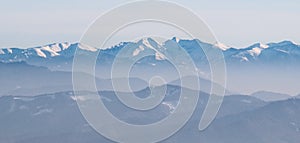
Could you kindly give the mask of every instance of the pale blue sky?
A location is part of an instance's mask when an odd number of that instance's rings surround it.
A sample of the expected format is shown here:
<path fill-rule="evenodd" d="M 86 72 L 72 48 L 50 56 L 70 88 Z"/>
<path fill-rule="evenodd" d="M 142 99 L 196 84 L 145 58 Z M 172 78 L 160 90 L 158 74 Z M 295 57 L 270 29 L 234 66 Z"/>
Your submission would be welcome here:
<path fill-rule="evenodd" d="M 1 0 L 0 11 L 1 22 L 0 33 L 0 48 L 15 47 L 29 47 L 47 44 L 57 42 L 74 42 L 78 41 L 83 32 L 96 17 L 106 11 L 127 1 L 123 0 L 63 0 L 65 1 L 57 0 L 46 1 L 36 0 Z M 251 44 L 258 42 L 266 43 L 271 42 L 278 42 L 284 40 L 291 40 L 300 44 L 300 17 L 300 1 L 296 0 L 274 1 L 276 0 L 228 0 L 224 1 L 210 0 L 205 1 L 201 0 L 174 0 L 174 2 L 181 4 L 197 13 L 209 26 L 215 34 L 219 41 L 227 45 L 235 47 L 245 47 Z"/>

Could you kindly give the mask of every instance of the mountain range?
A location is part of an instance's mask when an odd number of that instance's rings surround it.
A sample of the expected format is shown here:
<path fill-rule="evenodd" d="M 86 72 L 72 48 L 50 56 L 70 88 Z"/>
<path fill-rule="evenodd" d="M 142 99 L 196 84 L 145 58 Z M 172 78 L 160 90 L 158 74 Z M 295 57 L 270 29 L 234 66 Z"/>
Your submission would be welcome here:
<path fill-rule="evenodd" d="M 264 63 L 273 64 L 289 64 L 286 66 L 293 64 L 299 65 L 300 53 L 300 46 L 294 42 L 288 41 L 284 41 L 277 43 L 269 43 L 267 44 L 257 43 L 245 48 L 238 48 L 230 47 L 220 43 L 211 44 L 202 42 L 198 39 L 190 40 L 181 40 L 174 37 L 173 39 L 160 43 L 150 38 L 145 38 L 135 43 L 133 42 L 123 42 L 118 45 L 113 46 L 106 49 L 100 50 L 99 59 L 103 56 L 109 57 L 110 56 L 115 56 L 123 47 L 127 46 L 131 46 L 132 53 L 128 56 L 135 56 L 140 53 L 150 50 L 154 52 L 155 60 L 160 61 L 165 60 L 162 55 L 161 51 L 166 50 L 173 47 L 169 47 L 168 42 L 173 41 L 179 44 L 182 48 L 186 50 L 188 54 L 192 57 L 196 64 L 203 62 L 205 62 L 205 57 L 204 53 L 200 46 L 208 46 L 222 50 L 227 63 L 228 64 L 238 64 L 236 63 L 245 64 L 266 64 Z M 73 44 L 65 42 L 66 43 L 57 43 L 31 48 L 22 49 L 20 48 L 4 48 L 0 49 L 0 61 L 6 63 L 11 62 L 24 61 L 30 64 L 35 65 L 39 65 L 38 62 L 47 61 L 53 61 L 53 62 L 61 60 L 64 61 L 64 64 L 70 64 L 65 62 L 71 60 L 74 55 L 77 48 L 85 51 L 88 53 L 99 52 L 99 49 L 78 43 Z M 59 65 L 52 67 L 46 64 L 41 66 L 47 66 L 51 69 L 62 70 L 67 67 L 59 67 Z M 197 42 L 202 44 L 199 46 Z"/>
<path fill-rule="evenodd" d="M 277 43 L 271 43 L 265 44 L 257 43 L 245 48 L 235 48 L 219 43 L 204 43 L 197 39 L 189 40 L 183 40 L 176 38 L 171 39 L 164 42 L 160 43 L 150 38 L 145 38 L 135 42 L 121 42 L 120 44 L 100 50 L 96 48 L 79 43 L 69 44 L 71 43 L 58 43 L 26 49 L 16 48 L 8 48 L 0 49 L 0 61 L 4 64 L 19 62 L 26 62 L 26 64 L 39 67 L 45 67 L 52 71 L 72 72 L 72 68 L 73 60 L 76 49 L 85 56 L 90 56 L 99 53 L 95 67 L 95 74 L 98 78 L 105 79 L 111 78 L 111 67 L 115 58 L 121 49 L 128 48 L 126 58 L 133 58 L 139 54 L 148 53 L 153 55 L 139 60 L 133 67 L 129 73 L 132 77 L 147 81 L 149 81 L 153 76 L 158 75 L 164 77 L 167 82 L 171 82 L 178 79 L 178 73 L 172 64 L 167 60 L 163 54 L 175 46 L 169 43 L 175 43 L 187 52 L 195 64 L 199 75 L 203 79 L 210 80 L 211 77 L 209 64 L 204 52 L 201 48 L 203 46 L 218 49 L 223 53 L 226 64 L 226 69 L 227 81 L 226 88 L 233 93 L 251 94 L 258 91 L 269 91 L 291 95 L 295 95 L 299 93 L 298 79 L 300 78 L 300 46 L 293 42 L 289 41 L 284 41 Z M 181 55 L 181 51 L 177 51 L 176 55 Z M 200 47 L 196 42 L 201 42 Z"/>
<path fill-rule="evenodd" d="M 200 92 L 197 108 L 192 117 L 186 125 L 173 136 L 162 142 L 200 142 L 209 143 L 213 142 L 228 143 L 230 142 L 235 143 L 243 142 L 250 143 L 258 142 L 263 143 L 298 143 L 300 139 L 299 133 L 300 131 L 300 117 L 298 113 L 300 112 L 300 100 L 296 98 L 282 101 L 272 102 L 265 102 L 250 96 L 238 95 L 226 96 L 217 117 L 206 130 L 200 132 L 197 127 L 205 106 L 207 104 L 208 94 Z M 93 142 L 113 143 L 96 132 L 85 120 L 81 114 L 77 106 L 76 100 L 84 100 L 84 96 L 75 97 L 73 92 L 58 92 L 58 93 L 38 95 L 39 96 L 4 96 L 0 97 L 0 121 L 1 128 L 6 130 L 0 130 L 0 142 L 15 143 L 15 142 L 30 143 L 36 143 L 40 142 L 47 143 L 55 142 L 59 143 L 68 142 L 78 143 L 83 142 L 95 143 Z M 104 91 L 98 93 L 108 110 L 119 119 L 129 123 L 138 124 L 149 124 L 160 120 L 172 113 L 176 105 L 180 87 L 168 85 L 168 89 L 166 97 L 158 107 L 152 110 L 148 111 L 129 110 L 118 100 L 113 91 Z M 134 93 L 138 96 L 140 95 L 144 96 L 150 95 L 147 88 Z"/>
<path fill-rule="evenodd" d="M 187 76 L 180 77 L 173 66 L 168 60 L 164 54 L 174 47 L 171 43 L 175 43 L 187 52 L 194 62 L 199 72 L 199 80 L 200 84 L 199 99 L 195 112 L 187 124 L 173 136 L 162 142 L 198 142 L 209 143 L 213 142 L 224 143 L 299 143 L 300 139 L 300 97 L 299 84 L 300 74 L 299 70 L 300 60 L 300 46 L 290 41 L 265 44 L 258 43 L 245 48 L 233 48 L 220 43 L 204 43 L 197 39 L 191 40 L 182 40 L 175 38 L 160 43 L 150 38 L 145 38 L 135 42 L 124 42 L 106 49 L 100 49 L 79 43 L 60 43 L 25 49 L 17 48 L 0 49 L 0 142 L 11 143 L 51 143 L 70 142 L 75 143 L 86 142 L 93 143 L 99 142 L 108 143 L 112 142 L 99 134 L 89 125 L 80 112 L 76 100 L 86 100 L 85 95 L 75 96 L 73 92 L 72 79 L 72 67 L 74 55 L 77 49 L 83 56 L 94 56 L 99 52 L 95 69 L 95 81 L 100 98 L 111 113 L 119 119 L 128 123 L 141 125 L 154 123 L 172 114 L 178 103 L 179 96 L 183 88 L 192 92 L 196 90 L 181 86 L 180 81 L 184 78 L 192 78 Z M 128 95 L 132 93 L 139 98 L 145 98 L 151 95 L 149 79 L 158 75 L 165 78 L 167 90 L 164 99 L 156 108 L 146 111 L 133 110 L 121 103 L 116 94 Z M 128 48 L 122 58 L 132 58 L 144 53 L 150 53 L 151 55 L 140 60 L 134 65 L 129 73 L 129 82 L 132 92 L 114 90 L 112 83 L 113 78 L 123 79 L 127 77 L 111 77 L 112 62 L 123 48 Z M 200 132 L 197 127 L 209 98 L 212 85 L 225 88 L 226 95 L 216 118 L 206 130 Z M 210 80 L 210 70 L 208 61 L 201 46 L 218 49 L 223 53 L 227 70 L 227 82 L 226 86 Z M 181 50 L 175 50 L 176 55 L 181 56 Z M 198 42 L 202 43 L 199 47 Z"/>

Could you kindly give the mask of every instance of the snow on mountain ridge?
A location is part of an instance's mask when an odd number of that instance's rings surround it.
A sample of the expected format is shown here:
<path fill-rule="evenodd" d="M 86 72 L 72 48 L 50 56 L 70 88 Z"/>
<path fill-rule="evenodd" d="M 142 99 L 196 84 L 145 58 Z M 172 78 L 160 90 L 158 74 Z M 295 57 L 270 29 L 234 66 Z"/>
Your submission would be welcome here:
<path fill-rule="evenodd" d="M 33 48 L 37 53 L 40 57 L 42 57 L 47 58 L 47 54 L 44 52 L 48 52 L 50 53 L 50 57 L 52 57 L 59 56 L 60 54 L 59 52 L 63 51 L 67 49 L 71 46 L 71 43 L 65 42 L 63 43 L 55 43 L 39 47 Z"/>
<path fill-rule="evenodd" d="M 92 47 L 88 45 L 81 43 L 79 43 L 78 45 L 78 49 L 79 47 L 80 49 L 92 52 L 96 52 L 98 49 L 94 47 Z"/>
<path fill-rule="evenodd" d="M 0 54 L 5 54 L 5 53 L 1 48 L 0 50 Z"/>
<path fill-rule="evenodd" d="M 68 48 L 71 44 L 67 42 L 63 42 L 65 43 L 55 43 L 48 45 L 47 45 L 40 47 L 36 47 L 39 48 L 53 52 L 59 52 L 64 50 Z"/>
<path fill-rule="evenodd" d="M 177 43 L 179 43 L 181 39 L 177 37 L 174 37 L 171 39 Z"/>
<path fill-rule="evenodd" d="M 5 58 L 9 58 L 8 61 L 14 61 L 18 59 L 19 57 L 22 61 L 23 60 L 30 57 L 31 56 L 35 56 L 43 58 L 48 58 L 66 55 L 73 55 L 76 47 L 83 50 L 92 52 L 96 52 L 97 50 L 96 48 L 85 45 L 78 43 L 73 44 L 66 42 L 62 42 L 64 43 L 56 43 L 30 48 L 25 49 L 13 48 L 0 49 L 0 55 L 3 57 L 0 57 L 1 59 L 5 61 Z"/>
<path fill-rule="evenodd" d="M 270 46 L 263 44 L 260 43 L 260 47 L 264 49 L 268 48 Z"/>
<path fill-rule="evenodd" d="M 222 43 L 218 42 L 215 44 L 214 45 L 214 46 L 224 51 L 230 48 L 231 47 L 229 47 L 226 45 Z"/>
<path fill-rule="evenodd" d="M 263 50 L 269 48 L 269 46 L 261 43 L 257 43 L 253 45 L 248 48 L 250 50 L 247 50 L 250 55 L 254 57 L 259 56 L 262 51 Z"/>
<path fill-rule="evenodd" d="M 12 52 L 13 52 L 11 48 L 9 48 L 7 49 L 8 53 L 12 54 Z"/>
<path fill-rule="evenodd" d="M 166 58 L 164 54 L 163 55 L 162 50 L 165 50 L 162 45 L 153 39 L 151 38 L 143 38 L 143 39 L 137 42 L 138 48 L 133 51 L 132 55 L 135 56 L 136 56 L 146 49 L 148 48 L 154 51 L 156 61 L 157 60 L 165 60 Z"/>
<path fill-rule="evenodd" d="M 25 49 L 11 48 L 4 49 L 0 49 L 0 55 L 1 61 L 7 61 L 5 62 L 25 60 L 31 56 L 35 56 L 45 58 L 49 58 L 53 57 L 62 56 L 72 57 L 75 51 L 76 47 L 83 50 L 90 52 L 95 52 L 99 50 L 94 47 L 89 46 L 82 43 L 77 43 L 73 44 L 66 42 L 62 43 L 55 43 L 43 46 Z M 300 50 L 294 48 L 299 47 L 296 43 L 291 41 L 284 41 L 276 43 L 269 43 L 267 44 L 257 43 L 245 48 L 231 48 L 221 43 L 217 42 L 213 44 L 206 43 L 199 40 L 197 41 L 202 44 L 221 49 L 227 57 L 232 57 L 241 61 L 251 61 L 256 59 L 260 56 L 262 52 L 266 50 L 270 51 L 270 50 L 279 52 L 287 54 L 296 54 L 300 53 Z M 132 52 L 132 56 L 136 56 L 142 52 L 150 52 L 146 49 L 152 50 L 156 60 L 165 60 L 166 58 L 163 54 L 167 47 L 164 45 L 168 40 L 162 43 L 160 43 L 151 38 L 144 38 L 139 41 L 135 43 L 128 42 L 136 45 Z M 200 47 L 193 42 L 198 39 L 190 40 L 182 40 L 174 36 L 171 40 L 172 40 L 181 46 L 185 45 L 185 50 L 191 54 L 195 54 L 195 48 Z M 118 52 L 120 48 L 124 47 L 124 44 L 120 44 L 107 49 L 103 49 L 104 52 L 113 54 Z M 194 55 L 197 56 L 203 56 L 201 55 Z M 69 48 L 72 47 L 72 49 Z"/>
<path fill-rule="evenodd" d="M 261 52 L 262 50 L 263 49 L 257 47 L 253 48 L 254 49 L 247 51 L 251 54 L 250 55 L 254 56 L 258 56 Z"/>
<path fill-rule="evenodd" d="M 264 44 L 260 43 L 257 43 L 245 48 L 238 49 L 234 48 L 230 48 L 230 49 L 223 51 L 226 53 L 230 55 L 230 57 L 232 57 L 236 59 L 239 59 L 240 62 L 249 62 L 255 60 L 256 60 L 259 58 L 274 56 L 278 56 L 282 54 L 300 55 L 300 49 L 294 47 L 299 47 L 299 45 L 297 45 L 293 42 L 289 41 L 281 41 L 283 42 L 273 43 Z"/>
<path fill-rule="evenodd" d="M 277 51 L 284 53 L 289 54 L 289 52 L 285 50 L 279 49 L 274 49 Z"/>
<path fill-rule="evenodd" d="M 34 49 L 36 52 L 38 56 L 45 58 L 47 58 L 46 54 L 39 48 L 34 48 Z"/>
<path fill-rule="evenodd" d="M 140 52 L 145 50 L 143 46 L 139 46 L 139 48 L 135 49 L 133 53 L 133 56 L 137 56 Z"/>

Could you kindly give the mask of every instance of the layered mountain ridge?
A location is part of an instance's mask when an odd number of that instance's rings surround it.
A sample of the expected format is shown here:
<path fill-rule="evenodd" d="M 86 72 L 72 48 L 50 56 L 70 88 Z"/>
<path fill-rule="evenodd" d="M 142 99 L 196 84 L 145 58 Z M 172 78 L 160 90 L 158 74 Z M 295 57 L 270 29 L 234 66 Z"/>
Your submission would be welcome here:
<path fill-rule="evenodd" d="M 183 40 L 175 37 L 161 43 L 151 38 L 144 38 L 136 42 L 123 42 L 117 45 L 101 50 L 90 46 L 78 43 L 71 44 L 66 42 L 47 45 L 28 49 L 10 48 L 0 50 L 0 62 L 5 63 L 10 63 L 23 61 L 30 65 L 41 67 L 45 67 L 53 71 L 66 71 L 71 72 L 73 63 L 74 55 L 77 49 L 86 56 L 98 56 L 95 67 L 95 72 L 98 77 L 105 79 L 111 78 L 111 67 L 121 50 L 125 49 L 126 54 L 120 55 L 124 58 L 133 58 L 146 53 L 151 55 L 136 62 L 129 74 L 134 77 L 147 81 L 155 75 L 165 77 L 168 82 L 178 79 L 178 73 L 172 63 L 168 62 L 168 58 L 165 54 L 172 50 L 178 57 L 182 57 L 182 49 L 191 57 L 197 69 L 198 74 L 202 78 L 210 80 L 211 77 L 210 64 L 202 48 L 205 47 L 219 49 L 223 54 L 226 66 L 227 88 L 235 93 L 251 94 L 257 91 L 270 91 L 292 95 L 300 93 L 297 79 L 300 79 L 300 46 L 293 42 L 289 41 L 284 41 L 277 43 L 269 43 L 267 44 L 257 43 L 245 48 L 233 48 L 220 43 L 215 43 L 211 44 L 203 42 L 197 39 L 189 40 Z M 185 63 L 180 63 L 184 66 Z"/>
<path fill-rule="evenodd" d="M 223 53 L 227 62 L 233 61 L 238 62 L 268 61 L 277 59 L 284 60 L 295 60 L 300 58 L 300 46 L 295 43 L 291 41 L 284 41 L 277 43 L 267 43 L 269 44 L 256 43 L 248 47 L 244 48 L 238 48 L 230 47 L 220 43 L 216 43 L 212 44 L 202 42 L 198 39 L 188 40 L 182 40 L 174 37 L 172 40 L 184 49 L 194 58 L 196 58 L 195 53 L 200 54 L 204 53 L 198 51 L 201 50 L 201 46 L 207 46 L 217 48 L 223 51 Z M 26 61 L 30 63 L 32 59 L 37 58 L 44 59 L 67 58 L 74 56 L 76 48 L 89 52 L 96 52 L 100 50 L 95 47 L 92 47 L 78 43 L 73 44 L 66 42 L 62 43 L 56 43 L 38 47 L 24 49 L 16 48 L 8 48 L 0 49 L 0 62 L 6 62 Z M 166 43 L 171 40 L 167 40 L 163 43 L 159 43 L 153 39 L 149 38 L 145 38 L 135 43 L 133 42 L 125 42 L 115 46 L 105 49 L 99 51 L 105 55 L 110 55 L 115 56 L 122 48 L 131 44 L 138 45 L 136 49 L 131 53 L 131 56 L 135 56 L 141 52 L 150 49 L 154 51 L 156 56 L 156 60 L 162 60 L 163 56 L 160 51 L 171 47 L 167 47 Z M 200 56 L 205 57 L 205 55 L 197 55 Z M 202 44 L 198 45 L 197 41 Z"/>

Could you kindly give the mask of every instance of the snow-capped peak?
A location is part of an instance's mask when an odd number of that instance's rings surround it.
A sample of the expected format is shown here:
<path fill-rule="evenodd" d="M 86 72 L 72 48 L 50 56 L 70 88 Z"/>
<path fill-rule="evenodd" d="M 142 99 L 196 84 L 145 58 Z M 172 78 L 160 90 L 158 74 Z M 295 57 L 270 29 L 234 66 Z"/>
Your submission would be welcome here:
<path fill-rule="evenodd" d="M 83 43 L 79 43 L 78 45 L 78 49 L 79 48 L 83 50 L 94 52 L 96 52 L 98 49 L 94 47 L 92 47 L 88 45 Z"/>
<path fill-rule="evenodd" d="M 214 43 L 208 43 L 202 42 L 198 39 L 188 40 L 182 40 L 176 37 L 171 38 L 173 39 L 162 42 L 156 42 L 162 39 L 156 38 L 155 40 L 151 38 L 144 38 L 136 42 L 124 42 L 119 45 L 114 46 L 110 49 L 105 50 L 115 50 L 111 53 L 114 54 L 124 46 L 124 44 L 133 44 L 129 56 L 136 56 L 142 53 L 149 52 L 154 56 L 156 60 L 163 60 L 167 59 L 166 53 L 173 47 L 172 51 L 177 49 L 173 48 L 176 43 L 183 48 L 193 56 L 195 53 L 195 57 L 201 57 L 197 53 L 197 44 L 195 44 L 195 41 L 200 42 L 204 45 L 220 49 L 229 57 L 232 57 L 240 59 L 243 61 L 248 61 L 259 60 L 261 53 L 266 53 L 262 51 L 273 52 L 288 53 L 300 55 L 298 46 L 295 42 L 289 41 L 284 41 L 276 43 L 271 43 L 267 44 L 257 43 L 248 47 L 244 48 L 230 48 L 230 47 L 218 42 Z M 99 49 L 83 44 L 85 43 L 77 43 L 73 44 L 65 42 L 66 43 L 56 43 L 37 47 L 25 49 L 12 48 L 0 49 L 0 61 L 6 62 L 21 61 L 26 61 L 33 57 L 51 58 L 54 57 L 72 57 L 77 47 L 82 50 L 89 52 L 95 52 Z M 174 42 L 171 44 L 168 42 Z"/>
<path fill-rule="evenodd" d="M 46 54 L 40 49 L 42 48 L 34 48 L 34 49 L 36 52 L 38 56 L 45 58 L 47 58 Z"/>
<path fill-rule="evenodd" d="M 147 50 L 148 52 L 147 48 L 154 52 L 155 58 L 157 60 L 165 60 L 166 58 L 161 52 L 162 49 L 163 51 L 162 44 L 158 43 L 158 42 L 151 38 L 143 38 L 143 39 L 137 42 L 136 44 L 138 44 L 138 48 L 134 50 L 132 54 L 133 56 L 137 56 L 140 52 L 145 51 Z"/>
<path fill-rule="evenodd" d="M 252 56 L 256 56 L 260 55 L 261 52 L 265 49 L 269 48 L 269 45 L 266 45 L 261 43 L 257 43 L 249 47 L 252 48 L 248 50 L 249 54 Z"/>
<path fill-rule="evenodd" d="M 177 43 L 181 42 L 179 41 L 181 40 L 177 37 L 174 37 L 171 39 Z"/>
<path fill-rule="evenodd" d="M 71 44 L 67 42 L 63 42 L 65 43 L 56 43 L 48 45 L 41 47 L 41 49 L 50 50 L 53 52 L 59 52 L 64 50 L 68 48 Z"/>
<path fill-rule="evenodd" d="M 155 39 L 149 38 L 144 38 L 137 43 L 142 44 L 147 47 L 152 49 L 161 48 L 162 47 L 162 43 Z"/>
<path fill-rule="evenodd" d="M 224 51 L 225 50 L 229 49 L 231 47 L 226 46 L 226 45 L 219 42 L 217 42 L 213 45 L 216 47 Z"/>
<path fill-rule="evenodd" d="M 150 43 L 150 41 L 149 43 L 150 38 L 143 38 L 142 41 L 142 45 L 143 43 L 146 47 L 153 48 L 154 49 Z"/>
<path fill-rule="evenodd" d="M 43 46 L 34 48 L 32 48 L 36 53 L 39 56 L 45 58 L 47 58 L 49 52 L 51 57 L 60 56 L 60 52 L 66 50 L 71 47 L 72 44 L 67 42 L 63 42 L 65 43 L 56 43 Z M 84 44 L 82 43 L 78 43 L 77 46 L 80 49 L 92 52 L 96 52 L 98 49 Z"/>
<path fill-rule="evenodd" d="M 265 49 L 269 47 L 269 46 L 265 44 L 259 43 L 259 47 Z"/>
<path fill-rule="evenodd" d="M 258 48 L 262 49 L 266 49 L 270 47 L 270 45 L 268 45 L 261 43 L 256 43 L 247 48 L 250 49 Z"/>
<path fill-rule="evenodd" d="M 300 46 L 299 45 L 299 44 L 293 41 L 290 41 L 292 44 Z"/>
<path fill-rule="evenodd" d="M 54 52 L 59 52 L 68 48 L 71 44 L 67 42 L 63 42 L 65 43 L 55 43 L 39 47 L 36 48 L 45 49 L 49 49 Z"/>
<path fill-rule="evenodd" d="M 39 56 L 45 58 L 47 58 L 47 54 L 44 52 L 46 52 L 50 53 L 50 56 L 53 57 L 61 55 L 58 53 L 64 50 L 65 50 L 70 47 L 71 44 L 67 42 L 63 42 L 65 43 L 55 43 L 39 47 L 33 48 L 32 48 L 36 53 Z"/>
<path fill-rule="evenodd" d="M 251 54 L 249 55 L 256 56 L 260 55 L 260 54 L 262 50 L 263 49 L 259 47 L 255 47 L 250 50 L 247 51 Z"/>

